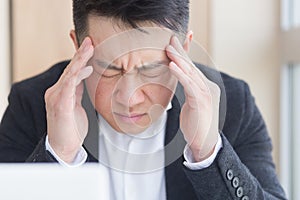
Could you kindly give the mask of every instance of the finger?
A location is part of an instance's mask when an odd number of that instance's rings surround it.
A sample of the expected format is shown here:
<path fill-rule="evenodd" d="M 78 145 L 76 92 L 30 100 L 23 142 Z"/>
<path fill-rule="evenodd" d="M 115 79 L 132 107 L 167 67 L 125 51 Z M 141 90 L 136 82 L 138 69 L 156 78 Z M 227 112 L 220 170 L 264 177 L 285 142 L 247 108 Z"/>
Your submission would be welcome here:
<path fill-rule="evenodd" d="M 93 72 L 93 68 L 92 66 L 88 66 L 84 68 L 79 72 L 79 73 L 77 77 L 76 86 L 76 93 L 75 91 L 76 99 L 76 104 L 81 105 L 82 96 L 84 88 L 83 85 L 83 80 L 89 77 Z"/>
<path fill-rule="evenodd" d="M 93 47 L 90 38 L 86 37 L 78 51 L 77 51 L 75 55 L 70 63 L 64 71 L 57 84 L 58 89 L 60 89 L 60 94 L 61 92 L 62 97 L 69 98 L 70 98 L 74 95 L 76 90 L 76 86 L 85 78 L 90 75 L 92 71 L 91 67 L 88 68 L 84 70 L 80 74 L 80 70 L 85 67 L 86 64 L 93 54 Z"/>
<path fill-rule="evenodd" d="M 174 55 L 178 53 L 170 53 L 169 57 L 182 71 L 184 73 L 190 77 L 190 79 L 194 80 L 197 83 L 205 90 L 206 87 L 207 89 L 206 79 L 202 79 L 204 78 L 200 75 L 199 74 L 201 73 L 194 65 L 189 63 L 185 61 L 185 58 L 176 55 Z M 176 51 L 173 47 L 169 45 L 167 48 L 167 51 L 172 51 L 172 52 Z"/>
<path fill-rule="evenodd" d="M 85 67 L 87 63 L 90 59 L 92 56 L 94 52 L 94 47 L 93 49 L 92 43 L 90 38 L 86 37 L 77 52 L 76 52 L 74 56 L 62 75 L 62 80 L 64 77 L 68 77 L 67 78 L 78 72 L 81 68 Z"/>
<path fill-rule="evenodd" d="M 191 74 L 191 69 L 192 71 L 191 67 L 181 67 L 184 66 L 190 65 L 183 57 L 183 56 L 179 54 L 179 53 L 173 46 L 169 45 L 166 48 L 167 55 L 169 58 L 171 60 L 176 63 L 180 67 L 183 72 L 187 74 Z"/>
<path fill-rule="evenodd" d="M 198 73 L 198 74 L 203 77 L 201 78 L 205 81 L 209 81 L 205 75 L 196 67 L 190 59 L 179 40 L 178 37 L 174 36 L 173 36 L 170 43 L 173 48 L 173 50 L 176 49 L 174 50 L 180 54 L 183 55 L 178 58 L 182 58 L 185 62 L 191 64 L 189 65 L 185 65 L 188 68 L 185 70 L 183 68 L 183 71 L 189 71 L 192 74 Z M 179 67 L 183 66 L 183 65 L 179 65 Z"/>
<path fill-rule="evenodd" d="M 93 71 L 93 67 L 89 66 L 82 69 L 76 74 L 75 74 L 71 77 L 69 79 L 65 79 L 64 83 L 61 86 L 62 89 L 61 90 L 60 94 L 62 99 L 65 99 L 72 98 L 75 96 L 77 87 L 82 81 L 83 80 L 91 75 Z"/>
<path fill-rule="evenodd" d="M 177 51 L 183 56 L 187 58 L 188 58 L 187 52 L 185 51 L 183 47 L 178 38 L 174 35 L 174 37 L 173 35 L 170 41 L 170 43 L 176 50 Z"/>
<path fill-rule="evenodd" d="M 185 73 L 200 86 L 201 90 L 205 91 L 209 90 L 209 86 L 211 82 L 193 63 L 189 59 L 182 56 L 178 56 L 179 52 L 172 46 L 170 45 L 166 47 L 167 51 L 167 54 L 172 61 L 176 63 L 179 68 Z M 171 52 L 173 53 L 168 53 Z"/>
<path fill-rule="evenodd" d="M 88 37 L 86 37 L 83 42 L 82 44 L 76 53 L 74 57 L 71 62 L 72 66 L 71 71 L 75 73 L 80 69 L 83 68 L 90 59 L 92 57 L 94 50 L 91 39 Z"/>
<path fill-rule="evenodd" d="M 93 72 L 93 68 L 92 66 L 88 66 L 83 68 L 79 71 L 79 72 L 77 76 L 76 86 L 85 79 L 89 77 L 92 73 Z"/>
<path fill-rule="evenodd" d="M 186 95 L 192 97 L 190 96 L 195 96 L 194 91 L 197 87 L 190 77 L 183 72 L 181 68 L 180 69 L 176 63 L 172 61 L 171 63 L 170 61 L 169 67 L 172 73 L 179 81 L 182 85 L 184 89 Z"/>
<path fill-rule="evenodd" d="M 197 92 L 196 96 L 198 93 L 199 92 L 206 93 L 210 93 L 209 81 L 203 80 L 201 76 L 196 75 L 190 76 L 189 75 L 184 73 L 180 67 L 174 62 L 171 62 L 170 64 L 170 68 L 174 73 L 174 74 L 178 79 L 184 87 L 187 92 L 188 95 L 190 96 L 195 95 L 195 92 Z M 192 91 L 188 89 L 192 89 L 194 91 Z"/>
<path fill-rule="evenodd" d="M 76 94 L 75 92 L 76 98 L 76 104 L 77 106 L 81 106 L 82 96 L 83 96 L 84 88 L 83 82 L 81 82 L 77 85 L 76 90 Z"/>
<path fill-rule="evenodd" d="M 93 67 L 92 66 L 88 66 L 82 69 L 81 70 L 78 75 L 76 85 L 76 93 L 75 91 L 76 99 L 76 104 L 81 105 L 81 102 L 84 88 L 83 85 L 83 80 L 87 78 L 91 75 L 93 71 Z"/>

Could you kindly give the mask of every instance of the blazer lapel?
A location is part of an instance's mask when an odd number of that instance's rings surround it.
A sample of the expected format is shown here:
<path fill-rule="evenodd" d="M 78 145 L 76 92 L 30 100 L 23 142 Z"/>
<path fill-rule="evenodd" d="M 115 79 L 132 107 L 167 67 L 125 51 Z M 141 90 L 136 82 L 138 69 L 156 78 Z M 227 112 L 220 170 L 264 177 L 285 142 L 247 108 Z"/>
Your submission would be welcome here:
<path fill-rule="evenodd" d="M 97 113 L 95 109 L 90 100 L 90 99 L 85 86 L 82 101 L 82 105 L 83 107 L 86 111 L 88 119 L 89 126 L 88 129 L 88 133 L 86 137 L 84 142 L 84 146 L 87 151 L 89 155 L 88 161 L 91 162 L 97 162 L 99 159 L 99 129 Z"/>
<path fill-rule="evenodd" d="M 185 101 L 185 97 L 183 87 L 179 82 L 176 92 L 172 101 L 172 109 L 168 111 L 168 115 L 166 132 L 165 145 L 165 166 L 166 185 L 167 199 L 173 200 L 190 199 L 197 199 L 194 189 L 192 185 L 185 174 L 184 170 L 185 166 L 183 166 L 184 159 L 182 155 L 184 148 L 186 144 L 182 133 L 179 127 L 180 124 L 179 119 L 180 112 L 183 105 Z M 227 106 L 225 88 L 221 74 L 217 71 L 211 68 L 195 63 L 196 67 L 198 67 L 205 75 L 208 79 L 214 82 L 219 86 L 221 91 L 219 113 L 219 129 L 222 130 L 225 121 L 226 113 L 226 104 Z"/>
<path fill-rule="evenodd" d="M 165 171 L 166 187 L 167 199 L 173 200 L 188 199 L 197 199 L 192 185 L 185 174 L 184 169 L 183 162 L 184 160 L 182 155 L 186 143 L 183 137 L 182 133 L 179 128 L 179 117 L 181 108 L 180 103 L 184 99 L 179 99 L 183 96 L 176 94 L 172 101 L 172 109 L 168 111 L 168 115 L 166 132 L 165 143 Z"/>

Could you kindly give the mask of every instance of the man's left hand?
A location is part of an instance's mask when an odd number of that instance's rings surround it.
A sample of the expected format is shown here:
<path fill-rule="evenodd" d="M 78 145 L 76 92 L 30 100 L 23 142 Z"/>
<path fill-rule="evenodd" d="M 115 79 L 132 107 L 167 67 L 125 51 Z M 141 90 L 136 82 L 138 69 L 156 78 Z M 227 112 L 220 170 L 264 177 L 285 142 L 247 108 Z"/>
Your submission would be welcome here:
<path fill-rule="evenodd" d="M 195 162 L 199 162 L 209 157 L 213 152 L 218 139 L 219 108 L 220 96 L 220 89 L 217 84 L 207 79 L 207 77 L 196 67 L 188 56 L 186 51 L 176 36 L 172 36 L 170 43 L 166 48 L 167 54 L 171 61 L 169 65 L 170 70 L 183 86 L 186 99 L 181 111 L 180 120 L 180 127 L 183 133 L 184 137 L 192 152 Z"/>

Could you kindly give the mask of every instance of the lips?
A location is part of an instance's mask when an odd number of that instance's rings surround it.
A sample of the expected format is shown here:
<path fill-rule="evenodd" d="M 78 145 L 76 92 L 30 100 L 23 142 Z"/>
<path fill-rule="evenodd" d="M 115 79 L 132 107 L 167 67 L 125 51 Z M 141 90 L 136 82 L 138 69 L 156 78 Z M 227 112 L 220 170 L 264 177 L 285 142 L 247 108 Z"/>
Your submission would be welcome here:
<path fill-rule="evenodd" d="M 127 123 L 133 123 L 139 121 L 142 117 L 146 115 L 146 113 L 141 114 L 133 113 L 128 114 L 114 113 L 115 116 L 122 121 L 126 122 Z"/>

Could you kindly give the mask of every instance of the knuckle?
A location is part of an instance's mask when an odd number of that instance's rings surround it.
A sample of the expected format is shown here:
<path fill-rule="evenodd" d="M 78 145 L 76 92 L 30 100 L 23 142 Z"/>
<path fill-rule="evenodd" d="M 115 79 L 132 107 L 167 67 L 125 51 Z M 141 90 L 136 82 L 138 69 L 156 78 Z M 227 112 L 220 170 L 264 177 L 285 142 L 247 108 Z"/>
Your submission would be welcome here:
<path fill-rule="evenodd" d="M 63 111 L 64 110 L 64 106 L 60 103 L 56 103 L 53 105 L 53 109 L 57 112 L 59 113 Z"/>
<path fill-rule="evenodd" d="M 64 81 L 64 85 L 67 87 L 71 87 L 74 86 L 75 77 L 73 76 L 71 77 L 70 77 Z"/>
<path fill-rule="evenodd" d="M 73 75 L 72 68 L 73 65 L 71 65 L 66 68 L 64 73 L 61 78 L 63 79 L 61 80 L 63 80 L 67 79 Z"/>
<path fill-rule="evenodd" d="M 77 53 L 75 57 L 75 62 L 83 63 L 84 61 L 84 57 L 81 53 Z"/>
<path fill-rule="evenodd" d="M 67 87 L 71 85 L 74 78 L 75 78 L 76 74 L 74 73 L 70 70 L 68 70 L 61 78 L 59 82 L 60 83 L 59 87 L 63 87 L 67 86 Z"/>
<path fill-rule="evenodd" d="M 62 113 L 66 108 L 67 102 L 65 102 L 65 100 L 58 98 L 56 99 L 51 102 L 50 103 L 52 110 L 56 113 Z"/>
<path fill-rule="evenodd" d="M 214 91 L 219 94 L 221 92 L 220 87 L 216 84 L 214 82 L 213 87 Z"/>
<path fill-rule="evenodd" d="M 44 97 L 45 101 L 48 101 L 51 97 L 53 93 L 53 87 L 49 87 L 51 88 L 47 89 L 44 95 Z"/>
<path fill-rule="evenodd" d="M 209 81 L 209 86 L 211 91 L 215 94 L 219 94 L 221 90 L 220 89 L 220 88 L 215 82 Z"/>
<path fill-rule="evenodd" d="M 44 99 L 47 100 L 49 98 L 50 94 L 50 89 L 47 89 L 44 95 Z"/>
<path fill-rule="evenodd" d="M 50 96 L 46 98 L 45 99 L 46 109 L 48 110 L 53 108 L 54 106 L 55 99 L 51 98 L 51 96 Z"/>

